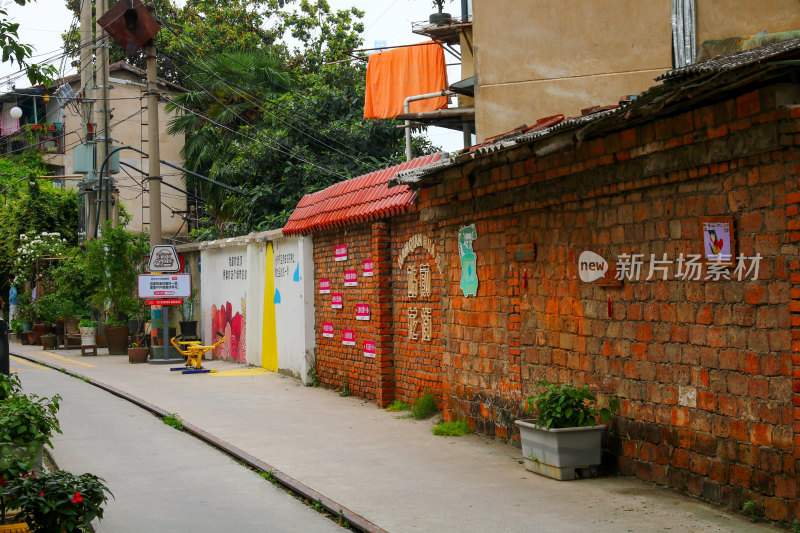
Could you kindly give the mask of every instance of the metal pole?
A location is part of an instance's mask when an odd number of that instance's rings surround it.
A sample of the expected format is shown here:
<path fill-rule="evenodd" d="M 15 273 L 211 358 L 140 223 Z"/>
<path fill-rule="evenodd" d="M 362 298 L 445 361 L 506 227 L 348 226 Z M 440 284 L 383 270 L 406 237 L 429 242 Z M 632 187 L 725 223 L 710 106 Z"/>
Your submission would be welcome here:
<path fill-rule="evenodd" d="M 108 152 L 109 133 L 108 128 L 108 74 L 109 70 L 108 59 L 108 48 L 107 39 L 101 39 L 106 33 L 97 22 L 95 27 L 96 45 L 97 71 L 98 80 L 95 85 L 95 93 L 98 103 L 97 113 L 99 117 L 97 121 L 99 131 L 96 146 L 96 159 L 98 163 L 104 161 Z M 101 173 L 98 177 L 100 185 L 98 200 L 98 208 L 101 202 L 105 202 L 103 221 L 109 220 L 109 205 L 108 192 L 103 199 L 103 184 L 108 190 L 109 184 L 108 178 Z M 107 10 L 107 0 L 96 0 L 95 5 L 98 20 Z M 100 138 L 99 132 L 103 132 Z"/>
<path fill-rule="evenodd" d="M 0 372 L 8 376 L 10 372 L 9 351 L 9 342 L 8 335 L 9 333 L 7 325 L 4 319 L 0 316 Z"/>
<path fill-rule="evenodd" d="M 152 39 L 148 44 L 146 49 L 147 67 L 148 115 L 148 151 L 149 169 L 148 173 L 149 191 L 150 231 L 150 242 L 151 250 L 154 245 L 162 244 L 161 195 L 160 156 L 159 141 L 158 99 L 156 48 Z"/>
<path fill-rule="evenodd" d="M 169 328 L 168 313 L 169 305 L 163 305 L 162 308 L 163 328 L 163 332 L 162 336 L 163 340 L 163 359 L 168 361 L 169 357 Z"/>

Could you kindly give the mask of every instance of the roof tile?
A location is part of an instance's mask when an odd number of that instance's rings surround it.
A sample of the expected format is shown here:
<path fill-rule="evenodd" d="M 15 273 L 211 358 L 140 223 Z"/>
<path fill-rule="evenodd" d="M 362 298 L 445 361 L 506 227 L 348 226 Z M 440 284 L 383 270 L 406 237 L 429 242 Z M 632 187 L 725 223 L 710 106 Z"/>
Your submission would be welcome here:
<path fill-rule="evenodd" d="M 421 167 L 442 159 L 445 154 L 437 153 L 416 158 L 408 162 L 372 172 L 352 179 L 337 183 L 323 190 L 305 195 L 298 203 L 296 208 L 283 228 L 284 235 L 299 235 L 312 233 L 323 229 L 370 221 L 389 216 L 410 212 L 415 209 L 416 194 L 405 185 L 401 185 L 389 188 L 387 183 L 401 171 Z"/>

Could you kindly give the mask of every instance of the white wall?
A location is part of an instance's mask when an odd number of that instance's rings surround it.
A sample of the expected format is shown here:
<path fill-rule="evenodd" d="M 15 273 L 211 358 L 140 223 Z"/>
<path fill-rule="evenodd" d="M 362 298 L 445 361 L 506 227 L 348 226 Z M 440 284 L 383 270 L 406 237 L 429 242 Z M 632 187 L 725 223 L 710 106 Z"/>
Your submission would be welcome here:
<path fill-rule="evenodd" d="M 247 313 L 248 283 L 251 277 L 248 267 L 248 251 L 246 245 L 202 249 L 201 255 L 201 277 L 202 329 L 204 342 L 208 343 L 217 341 L 216 329 L 226 334 L 226 340 L 214 352 L 216 358 L 243 362 L 247 362 Z"/>
<path fill-rule="evenodd" d="M 278 359 L 279 371 L 300 378 L 305 384 L 309 382 L 308 370 L 314 359 L 314 342 L 313 243 L 309 236 L 299 238 L 279 238 L 272 241 L 274 253 L 273 258 L 273 271 L 275 286 L 275 293 L 273 299 L 275 307 Z"/>

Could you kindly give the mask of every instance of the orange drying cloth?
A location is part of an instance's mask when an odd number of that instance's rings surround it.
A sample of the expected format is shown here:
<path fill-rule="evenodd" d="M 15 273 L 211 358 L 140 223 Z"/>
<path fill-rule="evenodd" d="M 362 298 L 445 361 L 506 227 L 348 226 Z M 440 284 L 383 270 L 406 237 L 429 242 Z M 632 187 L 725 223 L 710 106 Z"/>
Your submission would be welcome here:
<path fill-rule="evenodd" d="M 447 89 L 446 67 L 443 49 L 439 44 L 433 44 L 404 47 L 370 55 L 367 70 L 364 118 L 373 118 L 382 119 L 393 118 L 404 112 L 403 104 L 406 97 L 440 91 Z M 438 97 L 409 103 L 411 112 L 419 112 L 447 108 L 447 97 Z"/>

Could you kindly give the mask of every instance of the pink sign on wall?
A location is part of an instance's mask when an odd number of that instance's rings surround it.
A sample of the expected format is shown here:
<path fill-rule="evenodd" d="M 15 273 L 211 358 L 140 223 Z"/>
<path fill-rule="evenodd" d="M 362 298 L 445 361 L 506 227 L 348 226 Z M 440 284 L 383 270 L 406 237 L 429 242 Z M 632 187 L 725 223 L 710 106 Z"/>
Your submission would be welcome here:
<path fill-rule="evenodd" d="M 365 277 L 371 277 L 373 276 L 374 268 L 373 261 L 372 259 L 368 259 L 363 261 L 363 274 L 361 274 Z"/>
<path fill-rule="evenodd" d="M 368 341 L 364 341 L 364 356 L 368 358 L 375 358 L 376 354 L 376 345 L 375 341 L 366 340 Z"/>
<path fill-rule="evenodd" d="M 331 289 L 331 284 L 330 279 L 320 279 L 319 284 L 319 294 L 329 294 Z"/>
<path fill-rule="evenodd" d="M 355 346 L 355 331 L 351 330 L 345 329 L 342 335 L 342 345 Z"/>
<path fill-rule="evenodd" d="M 342 309 L 343 305 L 343 295 L 340 293 L 333 293 L 331 296 L 331 302 L 332 308 L 337 309 Z"/>
<path fill-rule="evenodd" d="M 369 304 L 362 304 L 357 304 L 356 311 L 356 316 L 357 320 L 362 320 L 366 321 L 370 320 L 370 313 Z"/>
<path fill-rule="evenodd" d="M 335 247 L 334 251 L 335 255 L 335 261 L 347 261 L 347 245 L 339 245 Z"/>
<path fill-rule="evenodd" d="M 344 287 L 352 287 L 357 286 L 358 282 L 358 274 L 357 270 L 345 270 L 344 275 Z"/>
<path fill-rule="evenodd" d="M 334 336 L 334 326 L 332 323 L 328 322 L 324 322 L 322 325 L 322 336 L 326 338 L 333 338 Z"/>

